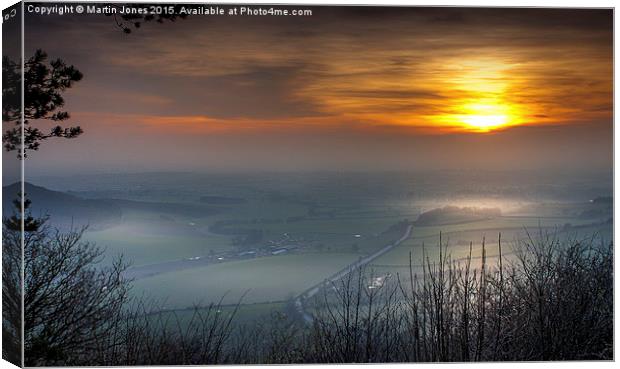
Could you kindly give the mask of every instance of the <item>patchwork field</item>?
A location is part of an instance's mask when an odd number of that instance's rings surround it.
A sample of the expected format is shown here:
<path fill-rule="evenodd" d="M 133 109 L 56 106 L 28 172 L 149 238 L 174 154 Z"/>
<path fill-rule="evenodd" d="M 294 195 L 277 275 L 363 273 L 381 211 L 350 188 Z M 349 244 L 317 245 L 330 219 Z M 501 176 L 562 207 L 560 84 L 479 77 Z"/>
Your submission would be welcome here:
<path fill-rule="evenodd" d="M 69 185 L 73 196 L 91 199 L 86 203 L 113 209 L 119 217 L 102 224 L 95 224 L 84 235 L 85 239 L 106 249 L 105 264 L 121 253 L 136 269 L 147 268 L 133 282 L 132 295 L 160 301 L 164 308 L 185 316 L 192 305 L 215 303 L 234 304 L 243 296 L 243 316 L 254 317 L 282 308 L 294 297 L 349 265 L 402 237 L 404 229 L 397 224 L 414 224 L 410 238 L 370 262 L 366 267 L 380 274 L 397 274 L 407 278 L 410 253 L 415 273 L 421 273 L 425 256 L 432 262 L 439 257 L 439 236 L 454 260 L 468 257 L 470 241 L 474 263 L 481 257 L 481 239 L 485 238 L 488 259 L 491 264 L 498 254 L 498 236 L 501 231 L 503 256 L 510 258 L 518 241 L 527 236 L 526 231 L 535 234 L 541 231 L 572 238 L 599 236 L 608 243 L 612 239 L 611 202 L 597 182 L 588 187 L 580 184 L 573 193 L 564 188 L 540 190 L 537 183 L 523 185 L 518 191 L 504 196 L 505 177 L 479 191 L 478 181 L 463 185 L 461 177 L 453 181 L 429 181 L 423 178 L 401 176 L 391 177 L 354 175 L 309 176 L 305 175 L 184 177 L 177 181 L 173 176 L 153 175 L 129 176 L 120 184 L 116 178 L 97 177 L 97 181 L 52 182 L 56 189 Z M 432 217 L 419 218 L 420 214 L 435 210 Z M 478 213 L 478 203 L 489 207 Z M 486 198 L 481 192 L 496 194 Z"/>
<path fill-rule="evenodd" d="M 344 267 L 358 258 L 357 254 L 343 253 L 331 253 L 329 254 L 306 254 L 278 256 L 230 262 L 155 276 L 134 282 L 134 293 L 140 294 L 147 290 L 152 298 L 163 301 L 166 308 L 183 308 L 198 304 L 206 304 L 219 301 L 223 297 L 223 304 L 234 304 L 242 298 L 242 303 L 269 302 L 276 302 L 288 300 L 314 284 L 321 282 L 325 277 Z"/>

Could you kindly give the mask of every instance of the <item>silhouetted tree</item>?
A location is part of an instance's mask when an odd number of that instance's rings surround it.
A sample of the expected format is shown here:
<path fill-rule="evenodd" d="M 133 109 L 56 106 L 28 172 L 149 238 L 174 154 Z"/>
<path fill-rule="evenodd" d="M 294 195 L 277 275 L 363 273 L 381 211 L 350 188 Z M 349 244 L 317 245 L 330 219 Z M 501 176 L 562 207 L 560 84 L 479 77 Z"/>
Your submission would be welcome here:
<path fill-rule="evenodd" d="M 21 232 L 22 212 L 17 212 L 3 221 L 4 248 L 3 257 L 3 308 L 11 314 L 3 333 L 12 343 L 21 331 L 21 284 L 19 279 L 22 262 L 21 244 L 23 236 L 24 297 L 24 336 L 25 362 L 27 366 L 72 364 L 81 358 L 88 358 L 94 342 L 114 328 L 117 321 L 115 317 L 122 315 L 122 306 L 127 302 L 129 283 L 121 276 L 127 265 L 119 258 L 109 266 L 102 266 L 103 250 L 90 243 L 81 241 L 84 228 L 62 233 L 47 226 L 45 218 L 33 218 L 27 210 L 30 202 L 26 201 L 23 213 L 24 233 Z M 19 210 L 20 203 L 16 201 L 16 205 Z"/>
<path fill-rule="evenodd" d="M 85 229 L 74 230 L 64 233 L 49 228 L 46 224 L 47 218 L 33 218 L 29 212 L 30 200 L 20 193 L 14 203 L 16 211 L 12 216 L 3 218 L 3 321 L 4 357 L 17 364 L 21 363 L 21 346 L 26 352 L 24 365 L 66 364 L 80 357 L 88 356 L 89 344 L 110 330 L 127 297 L 128 284 L 121 276 L 126 266 L 120 258 L 109 267 L 101 267 L 103 251 L 90 243 L 80 241 Z M 64 128 L 58 125 L 45 132 L 30 125 L 35 120 L 65 121 L 70 118 L 69 113 L 63 110 L 64 100 L 62 93 L 83 77 L 75 67 L 57 59 L 49 62 L 46 52 L 38 50 L 23 64 L 23 116 L 24 122 L 22 143 L 22 70 L 20 64 L 3 56 L 3 123 L 14 124 L 11 128 L 3 130 L 3 145 L 7 151 L 18 150 L 18 159 L 25 159 L 27 150 L 38 150 L 41 141 L 54 137 L 75 138 L 83 132 L 79 126 Z"/>
<path fill-rule="evenodd" d="M 14 122 L 14 127 L 3 131 L 3 144 L 6 151 L 18 150 L 18 158 L 27 157 L 27 150 L 38 150 L 41 142 L 51 137 L 73 138 L 78 136 L 83 132 L 80 126 L 64 127 L 58 125 L 45 132 L 31 125 L 31 121 L 38 120 L 48 120 L 56 122 L 66 121 L 70 118 L 70 114 L 62 109 L 65 102 L 62 94 L 76 82 L 81 80 L 84 75 L 72 65 L 68 65 L 58 58 L 49 62 L 47 54 L 41 50 L 37 50 L 33 56 L 24 63 L 24 73 L 23 77 L 24 87 L 24 144 L 22 149 L 21 134 L 21 66 L 7 57 L 3 57 L 3 79 L 8 82 L 3 83 L 3 122 Z"/>
<path fill-rule="evenodd" d="M 187 14 L 181 14 L 180 11 L 182 7 L 187 8 L 193 7 L 193 5 L 183 4 L 185 5 L 161 4 L 151 4 L 158 7 L 163 10 L 158 14 L 127 14 L 119 15 L 115 13 L 106 15 L 113 17 L 117 26 L 125 33 L 128 34 L 132 32 L 132 28 L 136 29 L 141 27 L 142 23 L 151 22 L 163 23 L 166 21 L 173 22 L 179 19 L 183 19 L 187 18 Z M 130 8 L 144 8 L 145 6 L 149 7 L 151 5 L 143 4 L 125 4 L 123 5 L 110 5 L 113 7 L 120 10 L 121 7 Z"/>
<path fill-rule="evenodd" d="M 21 216 L 16 214 L 12 216 L 3 218 L 2 282 L 3 330 L 3 358 L 16 365 L 20 365 L 21 361 L 21 343 L 22 325 L 21 320 L 22 316 L 21 301 L 22 290 L 21 275 L 22 264 L 21 259 L 21 241 L 22 237 L 21 228 Z M 25 219 L 23 224 L 29 227 L 38 225 Z M 17 210 L 21 207 L 21 200 L 19 199 L 13 202 Z M 24 206 L 30 206 L 29 201 Z"/>
<path fill-rule="evenodd" d="M 26 150 L 38 150 L 41 141 L 54 137 L 75 138 L 83 132 L 79 126 L 66 128 L 56 126 L 46 133 L 30 125 L 31 120 L 44 119 L 54 121 L 64 121 L 70 118 L 69 113 L 61 110 L 64 103 L 62 93 L 82 78 L 82 74 L 72 66 L 67 66 L 60 58 L 47 63 L 47 55 L 38 49 L 31 58 L 24 63 L 23 78 L 21 65 L 4 55 L 2 62 L 3 83 L 2 92 L 3 97 L 2 112 L 3 124 L 11 125 L 8 129 L 4 127 L 2 136 L 4 148 L 8 151 L 18 150 L 18 159 L 26 158 Z M 22 268 L 24 267 L 22 255 L 22 240 L 27 247 L 33 239 L 30 235 L 38 234 L 46 219 L 34 219 L 28 212 L 30 200 L 23 198 L 22 194 L 14 194 L 19 197 L 14 201 L 16 212 L 13 216 L 3 218 L 3 338 L 5 343 L 3 347 L 3 357 L 15 364 L 21 364 L 22 334 L 22 288 Z M 23 108 L 24 115 L 23 140 L 22 144 L 22 91 L 24 95 Z"/>

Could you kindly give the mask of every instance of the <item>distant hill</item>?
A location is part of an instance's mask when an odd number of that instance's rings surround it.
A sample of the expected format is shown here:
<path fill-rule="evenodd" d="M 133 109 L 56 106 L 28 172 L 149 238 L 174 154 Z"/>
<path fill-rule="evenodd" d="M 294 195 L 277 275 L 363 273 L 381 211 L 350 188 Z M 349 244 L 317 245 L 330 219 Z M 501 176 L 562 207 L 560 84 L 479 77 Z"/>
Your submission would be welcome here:
<path fill-rule="evenodd" d="M 30 208 L 32 216 L 42 216 L 46 215 L 50 216 L 50 222 L 57 227 L 63 227 L 72 225 L 77 226 L 89 225 L 90 229 L 98 229 L 108 227 L 120 222 L 122 212 L 119 206 L 109 201 L 96 199 L 85 199 L 72 195 L 57 191 L 50 190 L 43 187 L 35 185 L 25 182 L 25 194 L 32 203 Z M 3 217 L 12 214 L 14 210 L 12 200 L 17 198 L 20 188 L 20 183 L 15 183 L 8 186 L 3 187 Z"/>
<path fill-rule="evenodd" d="M 446 207 L 434 209 L 424 213 L 420 214 L 418 218 L 414 224 L 421 226 L 458 224 L 493 218 L 501 215 L 500 209 L 496 208 L 457 207 L 455 206 L 446 206 Z"/>
<path fill-rule="evenodd" d="M 149 212 L 163 216 L 171 215 L 179 215 L 198 218 L 214 215 L 225 210 L 219 208 L 200 204 L 190 204 L 155 202 L 114 199 L 87 199 L 71 194 L 48 189 L 25 182 L 25 193 L 32 203 L 30 208 L 32 216 L 49 216 L 51 225 L 61 228 L 88 225 L 90 230 L 97 230 L 120 224 L 123 213 L 129 210 Z M 19 182 L 3 187 L 3 216 L 11 215 L 14 210 L 12 200 L 17 198 L 20 188 Z"/>

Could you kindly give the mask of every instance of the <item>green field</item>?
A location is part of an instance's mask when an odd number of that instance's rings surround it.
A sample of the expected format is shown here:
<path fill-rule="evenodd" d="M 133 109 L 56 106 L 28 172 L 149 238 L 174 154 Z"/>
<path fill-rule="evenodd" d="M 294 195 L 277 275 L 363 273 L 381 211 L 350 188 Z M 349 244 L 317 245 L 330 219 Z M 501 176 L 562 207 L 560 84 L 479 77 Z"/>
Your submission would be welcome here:
<path fill-rule="evenodd" d="M 85 238 L 106 249 L 106 256 L 122 254 L 136 266 L 162 263 L 216 254 L 226 254 L 223 262 L 187 269 L 175 270 L 133 281 L 132 295 L 162 301 L 165 309 L 181 309 L 176 312 L 185 316 L 189 306 L 217 302 L 224 296 L 224 304 L 234 304 L 244 293 L 244 315 L 252 318 L 269 312 L 274 305 L 281 309 L 286 301 L 358 259 L 379 249 L 401 237 L 403 230 L 390 228 L 404 220 L 415 222 L 422 208 L 430 209 L 448 201 L 418 200 L 407 186 L 390 188 L 384 182 L 365 185 L 361 182 L 349 181 L 334 188 L 326 182 L 290 177 L 288 182 L 272 179 L 246 183 L 228 180 L 200 191 L 189 187 L 172 194 L 160 183 L 152 193 L 132 192 L 120 197 L 168 205 L 176 200 L 194 208 L 186 210 L 168 206 L 138 206 L 123 208 L 121 222 L 113 227 L 86 232 Z M 610 241 L 613 227 L 605 222 L 611 217 L 607 205 L 583 201 L 579 202 L 521 202 L 522 206 L 498 216 L 475 218 L 454 224 L 415 225 L 410 239 L 372 262 L 368 267 L 379 273 L 397 273 L 407 276 L 410 252 L 416 273 L 420 273 L 424 256 L 434 262 L 439 256 L 439 233 L 453 260 L 463 260 L 469 255 L 469 243 L 473 241 L 472 254 L 474 266 L 480 260 L 482 238 L 486 239 L 487 256 L 492 264 L 498 253 L 498 235 L 501 231 L 503 255 L 509 258 L 517 241 L 525 236 L 525 229 L 535 234 L 540 229 L 556 232 L 562 236 L 584 236 L 597 233 Z M 200 195 L 225 196 L 242 200 L 235 203 L 201 203 Z M 243 260 L 235 257 L 246 250 L 262 250 L 262 257 Z M 260 231 L 260 236 L 255 241 L 239 242 L 245 232 Z M 271 257 L 271 250 L 278 247 L 293 247 L 290 253 Z"/>
<path fill-rule="evenodd" d="M 139 295 L 147 291 L 149 296 L 165 302 L 166 308 L 185 308 L 198 303 L 205 304 L 218 301 L 224 296 L 223 303 L 228 304 L 236 303 L 245 293 L 244 303 L 285 301 L 298 294 L 357 259 L 359 255 L 348 253 L 331 253 L 329 254 L 304 254 L 279 256 L 224 263 L 159 275 L 134 282 L 134 293 Z"/>
<path fill-rule="evenodd" d="M 285 303 L 252 303 L 254 304 L 232 305 L 227 305 L 219 306 L 215 303 L 213 307 L 190 308 L 159 312 L 148 316 L 151 322 L 157 326 L 163 326 L 173 330 L 180 328 L 185 329 L 190 325 L 194 324 L 209 315 L 211 319 L 217 314 L 219 319 L 226 320 L 234 317 L 232 323 L 236 328 L 253 327 L 257 325 L 268 326 L 272 324 L 274 314 L 281 314 L 285 309 Z"/>
<path fill-rule="evenodd" d="M 106 249 L 106 255 L 112 257 L 121 254 L 135 266 L 150 264 L 193 257 L 199 255 L 206 255 L 210 250 L 221 251 L 230 249 L 230 237 L 214 234 L 201 234 L 194 231 L 177 229 L 181 227 L 170 227 L 170 232 L 155 231 L 151 228 L 144 228 L 136 227 L 134 222 L 121 225 L 99 231 L 88 232 L 85 237 L 88 241 L 93 242 Z"/>
<path fill-rule="evenodd" d="M 439 230 L 442 234 L 442 252 L 450 255 L 451 259 L 464 263 L 470 252 L 470 241 L 472 245 L 471 249 L 472 263 L 476 268 L 479 264 L 482 253 L 482 241 L 485 240 L 485 246 L 488 263 L 492 265 L 497 263 L 499 254 L 499 236 L 501 232 L 501 248 L 504 261 L 514 260 L 515 251 L 519 246 L 519 242 L 531 236 L 534 240 L 542 234 L 550 234 L 564 240 L 590 240 L 593 236 L 596 242 L 612 242 L 612 228 L 610 224 L 600 223 L 593 224 L 591 219 L 581 219 L 562 217 L 539 218 L 535 217 L 500 217 L 500 218 L 463 224 L 425 227 L 414 227 L 411 238 L 373 262 L 369 268 L 381 273 L 398 273 L 406 278 L 409 272 L 410 254 L 414 273 L 422 273 L 421 264 L 439 261 Z M 569 222 L 573 227 L 564 227 Z"/>

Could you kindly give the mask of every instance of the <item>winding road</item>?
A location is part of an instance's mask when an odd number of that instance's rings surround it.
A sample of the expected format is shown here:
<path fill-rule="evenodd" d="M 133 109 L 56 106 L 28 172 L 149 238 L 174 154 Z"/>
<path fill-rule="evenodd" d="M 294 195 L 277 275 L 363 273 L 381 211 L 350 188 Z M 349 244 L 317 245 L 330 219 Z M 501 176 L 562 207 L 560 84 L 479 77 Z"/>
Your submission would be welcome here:
<path fill-rule="evenodd" d="M 311 287 L 303 292 L 294 299 L 294 303 L 295 309 L 299 312 L 303 319 L 307 324 L 311 324 L 314 320 L 313 316 L 305 309 L 303 302 L 306 300 L 311 298 L 319 292 L 327 284 L 335 282 L 341 279 L 353 271 L 369 263 L 383 255 L 399 245 L 411 236 L 413 226 L 410 223 L 407 227 L 403 236 L 399 239 L 390 244 L 367 256 L 361 258 L 357 261 L 352 263 L 323 281 Z"/>

